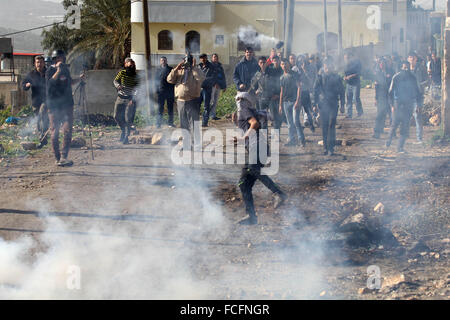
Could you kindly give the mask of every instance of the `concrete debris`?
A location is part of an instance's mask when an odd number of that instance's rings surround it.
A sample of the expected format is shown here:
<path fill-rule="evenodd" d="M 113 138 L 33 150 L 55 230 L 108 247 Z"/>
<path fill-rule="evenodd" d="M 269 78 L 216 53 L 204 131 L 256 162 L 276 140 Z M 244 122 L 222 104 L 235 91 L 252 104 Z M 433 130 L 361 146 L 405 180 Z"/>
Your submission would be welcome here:
<path fill-rule="evenodd" d="M 150 135 L 138 135 L 136 136 L 130 136 L 129 138 L 129 142 L 133 144 L 151 144 L 152 142 L 152 136 Z"/>
<path fill-rule="evenodd" d="M 24 150 L 28 151 L 32 150 L 36 150 L 37 148 L 37 147 L 36 143 L 30 142 L 21 142 L 20 144 Z"/>
<path fill-rule="evenodd" d="M 399 274 L 397 275 L 391 276 L 383 278 L 382 285 L 381 289 L 392 287 L 401 283 L 407 282 L 412 280 L 408 278 L 403 274 Z"/>
<path fill-rule="evenodd" d="M 434 126 L 439 126 L 441 121 L 440 116 L 440 114 L 436 113 L 438 114 L 436 114 L 429 119 L 430 124 Z"/>
<path fill-rule="evenodd" d="M 163 140 L 163 136 L 164 137 L 162 133 L 158 132 L 159 133 L 155 133 L 152 137 L 151 144 L 154 145 L 158 145 L 162 144 Z"/>
<path fill-rule="evenodd" d="M 376 212 L 382 214 L 384 213 L 384 207 L 383 203 L 379 202 L 374 208 L 374 212 Z"/>
<path fill-rule="evenodd" d="M 86 146 L 86 140 L 80 137 L 76 137 L 72 139 L 71 144 L 71 148 L 81 148 Z"/>

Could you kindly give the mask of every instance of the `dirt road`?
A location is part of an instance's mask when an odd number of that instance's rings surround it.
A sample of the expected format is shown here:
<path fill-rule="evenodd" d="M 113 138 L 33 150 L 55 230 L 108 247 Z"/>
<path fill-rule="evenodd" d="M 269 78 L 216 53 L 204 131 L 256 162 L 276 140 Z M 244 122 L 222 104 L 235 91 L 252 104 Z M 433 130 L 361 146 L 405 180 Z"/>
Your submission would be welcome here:
<path fill-rule="evenodd" d="M 71 156 L 76 165 L 69 168 L 56 168 L 49 147 L 33 156 L 13 160 L 0 168 L 0 257 L 0 297 L 64 298 L 261 299 L 430 299 L 446 299 L 450 298 L 449 225 L 450 147 L 444 146 L 416 145 L 414 126 L 406 145 L 407 154 L 396 154 L 394 144 L 388 151 L 384 145 L 387 129 L 380 140 L 372 138 L 375 113 L 373 90 L 361 90 L 365 112 L 363 118 L 347 119 L 339 114 L 337 138 L 352 141 L 351 145 L 337 147 L 337 156 L 322 156 L 320 128 L 313 134 L 306 128 L 307 149 L 283 147 L 287 137 L 287 127 L 281 129 L 280 172 L 273 178 L 290 196 L 279 209 L 273 209 L 272 194 L 258 182 L 253 190 L 260 224 L 253 226 L 239 226 L 234 222 L 244 216 L 243 202 L 236 185 L 241 169 L 236 165 L 174 165 L 170 159 L 172 145 L 120 145 L 117 132 L 107 133 L 97 141 L 104 149 L 95 151 L 94 162 L 87 150 L 72 149 Z M 79 290 L 67 289 L 67 268 L 74 265 L 81 269 L 81 284 Z M 233 127 L 226 119 L 210 124 L 221 130 Z M 428 141 L 436 129 L 425 126 L 424 140 Z M 369 283 L 382 286 L 379 290 L 366 289 Z M 378 273 L 369 275 L 368 266 Z M 168 136 L 168 128 L 161 130 Z"/>

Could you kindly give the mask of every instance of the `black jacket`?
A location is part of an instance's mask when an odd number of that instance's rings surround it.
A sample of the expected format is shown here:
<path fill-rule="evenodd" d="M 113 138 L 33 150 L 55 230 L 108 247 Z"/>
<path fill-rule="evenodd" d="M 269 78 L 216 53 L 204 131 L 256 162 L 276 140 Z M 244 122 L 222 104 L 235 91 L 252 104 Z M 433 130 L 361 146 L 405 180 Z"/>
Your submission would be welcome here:
<path fill-rule="evenodd" d="M 361 69 L 362 69 L 360 60 L 355 58 L 356 59 L 351 59 L 345 66 L 344 72 L 346 77 L 347 76 L 352 74 L 356 74 L 358 75 L 346 81 L 349 85 L 356 85 L 360 84 L 360 79 Z"/>
<path fill-rule="evenodd" d="M 239 85 L 244 84 L 245 86 L 244 91 L 249 90 L 252 78 L 259 69 L 256 59 L 253 59 L 249 61 L 244 58 L 236 65 L 233 76 L 233 81 L 239 91 Z"/>
<path fill-rule="evenodd" d="M 422 98 L 421 92 L 419 88 L 417 80 L 415 76 L 411 71 L 407 70 L 402 70 L 394 75 L 389 90 L 389 94 L 392 100 L 404 104 L 411 104 L 415 102 L 420 103 Z"/>
<path fill-rule="evenodd" d="M 26 78 L 22 82 L 22 89 L 26 91 L 30 90 L 26 86 L 27 83 L 31 83 L 32 106 L 36 107 L 40 107 L 41 103 L 45 103 L 46 97 L 46 80 L 45 75 L 47 70 L 45 68 L 42 74 L 35 69 L 27 74 Z"/>
<path fill-rule="evenodd" d="M 226 89 L 227 86 L 226 81 L 225 73 L 221 63 L 219 62 L 215 63 L 212 63 L 215 69 L 215 72 L 216 80 L 214 84 L 218 84 L 221 89 Z"/>
<path fill-rule="evenodd" d="M 217 76 L 216 73 L 217 73 L 217 69 L 210 61 L 206 61 L 206 63 L 205 64 L 201 63 L 199 65 L 200 69 L 202 70 L 205 75 L 206 79 L 204 80 L 202 84 L 202 88 L 208 89 L 213 87 L 215 85 Z"/>
<path fill-rule="evenodd" d="M 59 75 L 57 79 L 52 78 L 57 71 L 57 67 L 51 66 L 47 69 L 46 76 L 47 94 L 46 98 L 48 109 L 55 109 L 74 106 L 74 102 L 72 94 L 72 80 L 68 66 L 63 66 Z"/>
<path fill-rule="evenodd" d="M 169 93 L 174 94 L 174 85 L 167 82 L 167 77 L 173 68 L 167 65 L 164 67 L 159 67 L 157 70 L 157 87 L 156 89 L 157 93 Z"/>
<path fill-rule="evenodd" d="M 339 99 L 341 106 L 345 104 L 345 90 L 342 79 L 337 73 L 331 72 L 327 74 L 325 73 L 320 73 L 317 77 L 314 86 L 314 105 L 326 105 L 330 107 L 337 107 Z"/>

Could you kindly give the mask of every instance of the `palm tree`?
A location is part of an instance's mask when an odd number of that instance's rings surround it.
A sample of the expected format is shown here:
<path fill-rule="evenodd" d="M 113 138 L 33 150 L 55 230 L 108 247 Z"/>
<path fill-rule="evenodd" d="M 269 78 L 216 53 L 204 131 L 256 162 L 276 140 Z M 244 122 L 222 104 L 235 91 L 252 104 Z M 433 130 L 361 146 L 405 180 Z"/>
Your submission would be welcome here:
<path fill-rule="evenodd" d="M 77 30 L 69 30 L 68 34 L 64 33 L 66 40 L 70 45 L 68 59 L 72 61 L 83 55 L 90 55 L 95 58 L 94 69 L 98 69 L 103 67 L 112 68 L 116 68 L 122 65 L 124 58 L 130 54 L 131 46 L 130 0 L 84 0 L 81 5 L 81 29 Z M 61 26 L 55 26 L 50 31 L 44 32 L 44 39 L 43 43 L 45 49 L 54 49 L 53 45 L 57 43 L 55 34 L 61 34 Z M 65 0 L 63 3 L 66 8 L 75 1 Z"/>

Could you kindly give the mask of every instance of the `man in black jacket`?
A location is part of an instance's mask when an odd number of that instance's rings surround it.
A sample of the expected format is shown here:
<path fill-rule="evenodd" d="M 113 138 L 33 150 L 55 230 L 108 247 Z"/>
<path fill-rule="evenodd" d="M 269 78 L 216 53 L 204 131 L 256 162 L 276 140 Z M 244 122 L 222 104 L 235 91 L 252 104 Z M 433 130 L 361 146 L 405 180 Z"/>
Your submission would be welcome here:
<path fill-rule="evenodd" d="M 347 110 L 347 118 L 352 118 L 353 108 L 353 100 L 355 103 L 358 116 L 359 117 L 363 115 L 363 110 L 361 101 L 360 96 L 361 83 L 360 82 L 361 69 L 362 69 L 361 63 L 359 59 L 353 56 L 353 53 L 349 52 L 344 55 L 345 63 L 345 67 L 344 71 L 345 75 L 344 79 L 346 82 L 346 88 Z"/>
<path fill-rule="evenodd" d="M 46 82 L 45 75 L 47 70 L 45 66 L 45 61 L 43 56 L 36 56 L 34 59 L 35 69 L 29 73 L 23 81 L 22 86 L 23 90 L 28 91 L 31 87 L 32 102 L 32 106 L 35 116 L 37 116 L 37 129 L 39 133 L 40 143 L 38 147 L 40 148 L 47 144 L 47 133 L 49 125 L 49 120 L 46 106 L 45 102 L 46 96 Z"/>
<path fill-rule="evenodd" d="M 400 125 L 400 136 L 397 149 L 398 152 L 404 152 L 404 145 L 409 133 L 410 120 L 412 115 L 415 103 L 421 103 L 422 95 L 418 85 L 417 79 L 410 69 L 409 62 L 405 61 L 402 64 L 402 70 L 393 77 L 389 91 L 389 94 L 394 106 L 393 110 L 394 118 L 386 144 L 387 148 L 391 145 L 392 139 L 396 130 Z"/>
<path fill-rule="evenodd" d="M 331 61 L 325 59 L 323 62 L 323 72 L 317 76 L 314 86 L 314 103 L 319 109 L 323 138 L 324 155 L 333 155 L 336 137 L 336 121 L 340 100 L 341 112 L 344 113 L 345 97 L 345 90 L 342 82 L 342 78 L 334 71 L 334 67 Z"/>
<path fill-rule="evenodd" d="M 216 70 L 215 74 L 216 76 L 213 87 L 212 92 L 211 99 L 210 118 L 214 120 L 221 120 L 216 114 L 216 108 L 220 93 L 221 90 L 225 91 L 227 86 L 226 81 L 225 73 L 221 63 L 219 61 L 219 57 L 217 53 L 212 54 L 212 64 Z"/>
<path fill-rule="evenodd" d="M 202 92 L 201 97 L 204 103 L 204 108 L 202 126 L 207 128 L 210 112 L 211 102 L 212 90 L 216 80 L 216 69 L 214 65 L 209 61 L 207 55 L 204 53 L 199 56 L 201 63 L 198 65 L 205 75 L 206 79 L 202 82 Z"/>
<path fill-rule="evenodd" d="M 254 53 L 253 48 L 247 46 L 244 58 L 236 65 L 233 76 L 233 81 L 236 86 L 238 91 L 248 91 L 250 88 L 251 81 L 256 72 L 260 69 L 255 58 L 254 57 Z"/>
<path fill-rule="evenodd" d="M 72 94 L 72 84 L 84 79 L 84 75 L 80 75 L 80 79 L 73 80 L 70 74 L 69 66 L 65 63 L 66 59 L 64 51 L 60 50 L 55 50 L 52 55 L 53 63 L 48 69 L 46 73 L 46 83 L 47 93 L 46 98 L 50 124 L 51 140 L 56 161 L 58 166 L 69 166 L 73 164 L 73 161 L 67 159 L 71 142 L 72 135 L 73 117 L 74 102 Z M 59 143 L 59 131 L 62 125 L 64 136 L 62 148 L 62 152 L 60 152 Z"/>
<path fill-rule="evenodd" d="M 167 77 L 173 68 L 167 64 L 167 58 L 163 56 L 160 59 L 160 66 L 157 71 L 157 90 L 156 90 L 158 98 L 159 111 L 157 119 L 157 128 L 161 127 L 164 110 L 164 104 L 167 103 L 168 115 L 168 124 L 170 127 L 174 127 L 173 120 L 174 92 L 174 85 L 167 82 Z"/>

